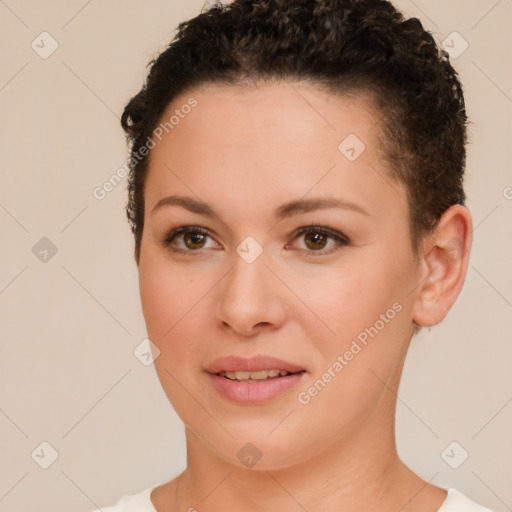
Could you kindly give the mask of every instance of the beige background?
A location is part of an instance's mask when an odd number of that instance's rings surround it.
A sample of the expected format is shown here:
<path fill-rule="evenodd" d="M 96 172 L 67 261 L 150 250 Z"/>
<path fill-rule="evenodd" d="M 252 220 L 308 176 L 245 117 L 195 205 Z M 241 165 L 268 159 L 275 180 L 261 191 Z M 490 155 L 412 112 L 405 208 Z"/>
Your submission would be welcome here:
<path fill-rule="evenodd" d="M 132 240 L 124 214 L 124 181 L 102 200 L 94 199 L 93 189 L 103 184 L 127 159 L 119 118 L 125 103 L 140 87 L 148 61 L 167 44 L 177 23 L 198 13 L 204 1 L 0 0 L 1 67 L 0 90 L 2 185 L 0 193 L 0 218 L 3 234 L 0 279 L 0 301 L 2 312 L 0 423 L 1 443 L 0 512 L 87 511 L 176 476 L 186 466 L 183 427 L 161 389 L 152 366 L 145 367 L 132 353 L 146 335 L 138 297 L 136 266 L 132 258 Z M 512 0 L 445 1 L 401 0 L 397 4 L 409 15 L 419 16 L 440 42 L 456 30 L 470 46 L 454 61 L 464 84 L 468 112 L 472 120 L 467 173 L 468 205 L 475 219 L 474 244 L 465 288 L 447 320 L 414 340 L 404 371 L 397 414 L 397 437 L 401 457 L 424 478 L 440 486 L 454 487 L 498 511 L 512 510 L 512 339 L 512 183 L 510 150 L 512 97 L 510 24 Z M 470 454 L 458 469 L 451 469 L 440 454 L 454 440 Z M 60 45 L 46 60 L 30 47 L 34 39 L 40 52 L 51 50 L 51 41 L 37 36 L 46 30 Z M 41 253 L 32 249 L 43 236 L 49 238 L 58 250 L 55 255 Z M 50 462 L 51 450 L 41 442 L 48 442 L 59 456 L 46 470 L 38 465 Z"/>

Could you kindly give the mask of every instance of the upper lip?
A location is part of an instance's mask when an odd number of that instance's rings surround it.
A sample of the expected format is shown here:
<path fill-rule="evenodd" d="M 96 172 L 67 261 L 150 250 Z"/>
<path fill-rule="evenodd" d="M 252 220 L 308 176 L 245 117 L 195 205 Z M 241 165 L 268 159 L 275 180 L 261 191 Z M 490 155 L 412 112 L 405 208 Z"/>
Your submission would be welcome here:
<path fill-rule="evenodd" d="M 206 367 L 206 372 L 213 374 L 217 374 L 221 372 L 252 371 L 268 370 L 273 369 L 295 373 L 305 370 L 303 368 L 277 358 L 263 355 L 258 355 L 256 356 L 246 358 L 237 356 L 230 356 L 217 359 Z"/>

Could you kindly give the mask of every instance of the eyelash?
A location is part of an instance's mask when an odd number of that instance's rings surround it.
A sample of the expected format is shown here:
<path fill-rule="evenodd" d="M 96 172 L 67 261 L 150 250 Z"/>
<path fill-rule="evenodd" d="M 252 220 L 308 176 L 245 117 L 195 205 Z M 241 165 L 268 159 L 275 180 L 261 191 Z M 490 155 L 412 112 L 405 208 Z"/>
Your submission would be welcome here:
<path fill-rule="evenodd" d="M 299 249 L 315 256 L 320 256 L 330 254 L 337 251 L 341 247 L 346 246 L 350 244 L 350 239 L 340 232 L 329 228 L 311 225 L 300 228 L 294 232 L 292 239 L 294 240 L 300 236 L 309 233 L 322 234 L 336 241 L 338 245 L 326 250 L 317 250 Z M 191 250 L 187 250 L 174 247 L 170 247 L 172 242 L 177 236 L 184 234 L 200 234 L 213 239 L 210 235 L 207 230 L 198 226 L 183 226 L 171 230 L 162 242 L 165 248 L 170 248 L 173 252 L 192 255 L 200 255 L 203 249 Z"/>

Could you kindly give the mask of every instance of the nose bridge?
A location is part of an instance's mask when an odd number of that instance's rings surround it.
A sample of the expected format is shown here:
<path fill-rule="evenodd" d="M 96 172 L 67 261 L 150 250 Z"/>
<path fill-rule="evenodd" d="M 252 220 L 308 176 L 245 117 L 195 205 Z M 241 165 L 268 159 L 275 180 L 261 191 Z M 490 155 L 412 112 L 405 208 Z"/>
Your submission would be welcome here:
<path fill-rule="evenodd" d="M 217 317 L 220 321 L 229 325 L 235 330 L 245 334 L 250 333 L 253 327 L 261 323 L 265 323 L 277 325 L 283 320 L 284 309 L 278 289 L 272 281 L 276 279 L 267 267 L 269 261 L 265 254 L 261 254 L 254 260 L 244 258 L 243 251 L 242 255 L 234 253 L 232 269 L 226 277 L 219 298 Z M 245 248 L 242 243 L 238 250 Z"/>
<path fill-rule="evenodd" d="M 265 258 L 261 256 L 254 261 L 249 263 L 237 254 L 233 258 L 233 264 L 232 269 L 227 278 L 224 287 L 223 298 L 229 301 L 236 301 L 240 310 L 245 304 L 245 309 L 253 307 L 262 299 L 265 292 L 265 284 L 270 273 L 266 266 Z"/>

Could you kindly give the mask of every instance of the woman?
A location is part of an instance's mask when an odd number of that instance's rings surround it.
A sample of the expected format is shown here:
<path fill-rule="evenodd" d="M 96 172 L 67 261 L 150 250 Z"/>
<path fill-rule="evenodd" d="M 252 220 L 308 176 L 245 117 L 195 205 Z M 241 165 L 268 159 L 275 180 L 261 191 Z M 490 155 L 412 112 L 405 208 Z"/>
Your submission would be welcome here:
<path fill-rule="evenodd" d="M 465 163 L 466 117 L 462 90 L 456 72 L 417 19 L 406 19 L 385 0 L 238 0 L 226 6 L 216 6 L 180 26 L 176 38 L 153 63 L 143 89 L 127 104 L 121 120 L 131 146 L 128 216 L 134 235 L 142 304 L 157 373 L 168 398 L 186 426 L 187 469 L 174 480 L 123 498 L 105 512 L 132 510 L 153 512 L 242 510 L 423 512 L 488 511 L 456 491 L 425 482 L 399 459 L 395 443 L 394 416 L 400 375 L 411 338 L 418 329 L 442 322 L 465 282 L 473 225 L 462 186 Z"/>

